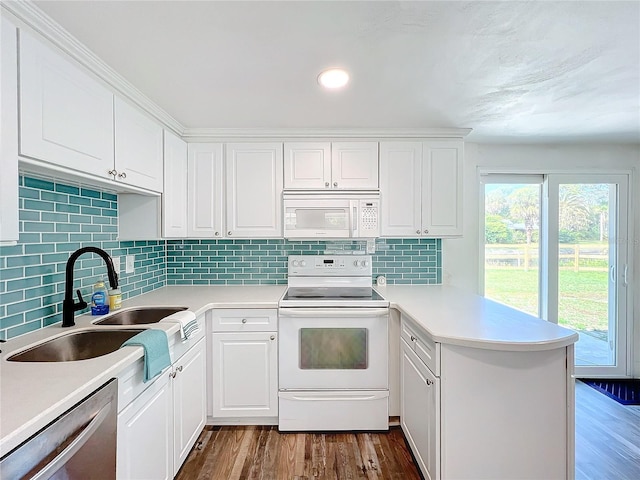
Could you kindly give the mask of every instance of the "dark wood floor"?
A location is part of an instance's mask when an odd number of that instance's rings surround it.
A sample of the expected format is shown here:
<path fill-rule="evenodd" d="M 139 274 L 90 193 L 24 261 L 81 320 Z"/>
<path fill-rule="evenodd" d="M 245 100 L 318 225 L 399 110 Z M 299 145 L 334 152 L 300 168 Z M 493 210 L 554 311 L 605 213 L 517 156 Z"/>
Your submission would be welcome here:
<path fill-rule="evenodd" d="M 291 479 L 317 479 L 330 480 L 363 478 L 408 480 L 420 478 L 400 428 L 395 426 L 387 433 L 329 433 L 325 434 L 307 433 L 279 433 L 275 426 L 221 427 L 207 426 L 200 436 L 201 450 L 193 449 L 177 476 L 176 480 L 211 479 L 229 480 L 234 479 L 259 479 L 268 480 Z"/>
<path fill-rule="evenodd" d="M 347 478 L 391 479 L 419 479 L 420 477 L 399 427 L 392 428 L 389 433 L 371 434 L 330 433 L 325 434 L 279 433 L 276 427 L 207 427 L 200 436 L 201 450 L 193 449 L 176 480 L 209 479 L 261 479 L 268 480 L 291 479 L 318 479 L 335 480 Z M 576 382 L 576 480 L 640 480 L 640 407 L 623 406 L 580 382 Z"/>
<path fill-rule="evenodd" d="M 606 479 L 625 480 L 640 480 L 640 406 L 623 406 L 605 395 L 578 381 L 576 385 L 576 480 L 602 480 Z"/>

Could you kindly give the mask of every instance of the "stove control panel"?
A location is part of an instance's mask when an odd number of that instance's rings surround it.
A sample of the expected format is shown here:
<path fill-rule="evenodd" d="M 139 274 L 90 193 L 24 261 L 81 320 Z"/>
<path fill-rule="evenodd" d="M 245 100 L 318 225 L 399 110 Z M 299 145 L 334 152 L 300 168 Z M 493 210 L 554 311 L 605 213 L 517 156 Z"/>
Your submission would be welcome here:
<path fill-rule="evenodd" d="M 355 276 L 371 275 L 372 271 L 371 262 L 371 256 L 331 255 L 314 256 L 308 255 L 293 255 L 288 257 L 288 275 L 329 276 L 337 275 L 344 276 L 357 275 Z"/>

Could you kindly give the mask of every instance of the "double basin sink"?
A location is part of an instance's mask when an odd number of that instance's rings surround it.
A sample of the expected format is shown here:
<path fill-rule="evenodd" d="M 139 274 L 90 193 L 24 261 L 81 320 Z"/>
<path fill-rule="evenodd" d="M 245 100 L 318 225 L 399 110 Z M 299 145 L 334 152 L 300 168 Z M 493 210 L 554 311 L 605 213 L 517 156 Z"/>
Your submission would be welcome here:
<path fill-rule="evenodd" d="M 128 328 L 124 329 L 101 329 L 97 328 L 68 333 L 43 342 L 7 358 L 8 361 L 27 362 L 60 362 L 82 360 L 98 357 L 118 350 L 125 341 L 143 331 L 143 329 Z M 115 313 L 95 322 L 95 325 L 124 326 L 131 326 L 157 323 L 164 318 L 180 311 L 186 310 L 186 307 L 145 307 L 125 310 Z"/>

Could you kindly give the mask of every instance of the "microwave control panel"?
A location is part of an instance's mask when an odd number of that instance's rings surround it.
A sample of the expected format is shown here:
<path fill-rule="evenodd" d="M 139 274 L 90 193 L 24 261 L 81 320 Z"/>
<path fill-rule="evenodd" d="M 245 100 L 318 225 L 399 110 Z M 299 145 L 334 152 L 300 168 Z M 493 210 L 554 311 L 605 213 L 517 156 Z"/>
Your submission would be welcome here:
<path fill-rule="evenodd" d="M 360 203 L 360 230 L 359 235 L 360 237 L 375 236 L 379 236 L 379 224 L 378 220 L 379 216 L 379 202 L 376 200 L 362 200 Z"/>

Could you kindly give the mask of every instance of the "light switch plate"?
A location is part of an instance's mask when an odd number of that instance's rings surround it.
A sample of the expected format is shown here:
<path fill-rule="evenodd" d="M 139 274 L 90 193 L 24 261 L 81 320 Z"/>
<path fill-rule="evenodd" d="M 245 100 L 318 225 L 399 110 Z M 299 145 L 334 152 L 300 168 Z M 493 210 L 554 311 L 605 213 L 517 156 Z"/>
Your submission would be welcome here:
<path fill-rule="evenodd" d="M 125 273 L 133 273 L 134 271 L 134 266 L 135 256 L 133 255 L 127 255 L 126 258 L 126 262 L 125 269 L 126 267 Z"/>
<path fill-rule="evenodd" d="M 120 258 L 121 257 L 112 257 L 112 261 L 114 268 L 115 272 L 118 274 L 120 274 L 121 265 Z"/>

